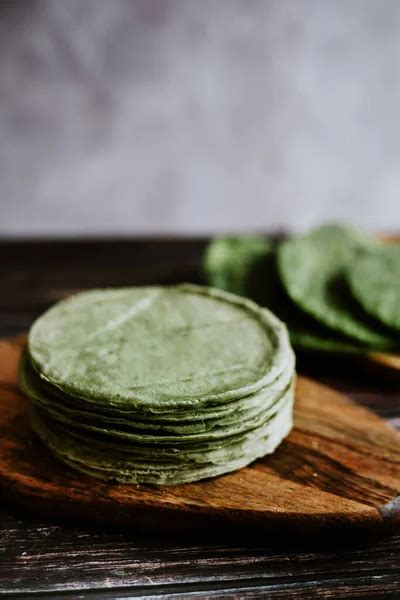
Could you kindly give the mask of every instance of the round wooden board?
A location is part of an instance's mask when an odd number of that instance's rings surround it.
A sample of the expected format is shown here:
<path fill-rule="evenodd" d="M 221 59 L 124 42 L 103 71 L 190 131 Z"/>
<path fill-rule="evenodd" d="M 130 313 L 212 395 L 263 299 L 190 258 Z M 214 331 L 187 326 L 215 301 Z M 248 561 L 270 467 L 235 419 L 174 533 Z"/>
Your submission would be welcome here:
<path fill-rule="evenodd" d="M 59 517 L 120 523 L 136 528 L 161 532 L 228 531 L 237 533 L 241 530 L 262 532 L 274 529 L 284 530 L 323 531 L 350 528 L 381 530 L 400 522 L 400 436 L 376 415 L 354 404 L 343 396 L 308 379 L 299 378 L 296 397 L 295 426 L 291 434 L 275 453 L 235 473 L 193 484 L 165 487 L 108 484 L 77 474 L 53 458 L 31 432 L 27 416 L 26 401 L 18 389 L 16 371 L 23 339 L 0 341 L 0 485 L 7 499 L 45 514 L 51 513 Z"/>

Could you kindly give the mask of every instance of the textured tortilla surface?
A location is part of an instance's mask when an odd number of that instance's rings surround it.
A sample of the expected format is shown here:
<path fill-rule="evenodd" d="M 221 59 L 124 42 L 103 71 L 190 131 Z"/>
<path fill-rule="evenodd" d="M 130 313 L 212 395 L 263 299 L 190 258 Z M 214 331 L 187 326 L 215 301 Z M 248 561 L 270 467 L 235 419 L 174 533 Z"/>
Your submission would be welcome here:
<path fill-rule="evenodd" d="M 244 235 L 246 236 L 224 236 L 216 238 L 209 243 L 205 255 L 204 273 L 208 284 L 249 298 L 273 311 L 288 326 L 291 342 L 295 348 L 301 350 L 335 353 L 366 353 L 371 350 L 368 345 L 358 342 L 331 330 L 315 320 L 299 308 L 291 301 L 281 283 L 276 263 L 276 253 L 280 243 L 258 236 Z"/>
<path fill-rule="evenodd" d="M 98 406 L 126 409 L 149 407 L 175 410 L 202 405 L 217 405 L 255 392 L 274 381 L 290 361 L 291 349 L 285 326 L 273 314 L 250 301 L 218 290 L 190 285 L 168 287 L 126 288 L 93 291 L 79 294 L 54 306 L 34 323 L 28 336 L 28 352 L 35 370 L 44 381 L 68 395 L 94 402 Z"/>
<path fill-rule="evenodd" d="M 336 225 L 331 225 L 318 228 L 305 235 L 294 236 L 283 242 L 278 249 L 278 263 L 279 273 L 286 292 L 294 303 L 303 311 L 334 331 L 343 334 L 374 349 L 393 349 L 398 345 L 395 338 L 381 328 L 369 322 L 355 304 L 348 290 L 344 277 L 346 270 L 353 261 L 376 245 L 376 241 L 347 227 Z"/>
<path fill-rule="evenodd" d="M 400 246 L 394 245 L 386 245 L 377 248 L 359 257 L 349 267 L 346 274 L 350 290 L 355 299 L 367 313 L 389 328 L 393 328 L 397 334 L 400 329 Z"/>

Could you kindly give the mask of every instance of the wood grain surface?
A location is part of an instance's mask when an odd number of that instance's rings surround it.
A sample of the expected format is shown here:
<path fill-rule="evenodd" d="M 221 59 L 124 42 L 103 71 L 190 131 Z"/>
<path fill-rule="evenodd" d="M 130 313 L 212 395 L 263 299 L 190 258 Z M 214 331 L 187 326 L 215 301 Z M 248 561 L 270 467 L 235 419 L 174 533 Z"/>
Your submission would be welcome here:
<path fill-rule="evenodd" d="M 34 506 L 26 508 L 18 505 L 6 494 L 0 502 L 0 595 L 9 598 L 51 597 L 86 598 L 218 598 L 293 598 L 298 599 L 323 598 L 398 598 L 400 586 L 400 534 L 370 540 L 344 532 L 335 539 L 323 537 L 316 540 L 307 535 L 285 537 L 278 533 L 245 541 L 232 530 L 232 539 L 226 540 L 208 530 L 208 540 L 194 540 L 189 527 L 184 537 L 142 534 L 131 528 L 79 523 L 74 519 L 55 518 L 50 514 L 34 516 Z M 180 239 L 111 240 L 84 240 L 0 242 L 0 337 L 12 336 L 27 330 L 34 319 L 53 302 L 69 294 L 92 287 L 199 281 L 199 264 L 206 240 Z M 400 427 L 400 380 L 388 376 L 387 369 L 372 369 L 370 361 L 350 361 L 346 358 L 298 354 L 298 368 L 300 373 L 328 385 L 378 414 L 394 427 Z"/>
<path fill-rule="evenodd" d="M 203 531 L 207 528 L 251 532 L 261 535 L 272 529 L 307 532 L 349 528 L 370 529 L 389 528 L 400 521 L 400 436 L 378 417 L 349 401 L 343 396 L 309 379 L 299 377 L 296 393 L 294 430 L 274 454 L 231 474 L 191 484 L 163 487 L 108 484 L 76 473 L 55 459 L 31 432 L 27 410 L 27 402 L 19 390 L 17 380 L 17 366 L 23 338 L 0 341 L 0 428 L 2 432 L 0 443 L 0 488 L 16 502 L 31 506 L 43 514 L 50 512 L 83 519 L 123 524 L 142 530 L 172 533 L 184 532 L 189 526 L 192 531 Z"/>

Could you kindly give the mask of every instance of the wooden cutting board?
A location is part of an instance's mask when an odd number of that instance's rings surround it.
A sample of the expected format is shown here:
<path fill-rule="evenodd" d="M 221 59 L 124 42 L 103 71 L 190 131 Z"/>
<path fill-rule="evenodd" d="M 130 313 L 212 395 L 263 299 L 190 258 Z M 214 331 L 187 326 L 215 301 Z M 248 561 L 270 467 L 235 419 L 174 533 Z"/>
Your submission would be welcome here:
<path fill-rule="evenodd" d="M 354 404 L 345 397 L 309 379 L 299 378 L 296 395 L 295 426 L 291 434 L 275 453 L 235 473 L 197 483 L 166 487 L 107 484 L 75 473 L 52 457 L 31 432 L 27 418 L 26 401 L 18 389 L 16 371 L 23 339 L 0 340 L 0 487 L 10 503 L 18 503 L 44 514 L 53 514 L 58 517 L 125 524 L 130 527 L 160 532 L 210 532 L 218 535 L 223 530 L 236 534 L 243 531 L 261 534 L 270 530 L 314 532 L 352 528 L 383 531 L 400 522 L 400 436 L 376 415 Z"/>

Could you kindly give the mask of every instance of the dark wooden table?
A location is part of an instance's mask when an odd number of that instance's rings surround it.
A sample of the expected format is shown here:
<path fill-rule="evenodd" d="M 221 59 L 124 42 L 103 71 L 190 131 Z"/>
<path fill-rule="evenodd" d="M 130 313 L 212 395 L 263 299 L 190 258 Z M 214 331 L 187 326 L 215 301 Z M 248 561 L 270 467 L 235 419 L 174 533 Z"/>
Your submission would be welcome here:
<path fill-rule="evenodd" d="M 120 530 L 38 518 L 8 504 L 6 494 L 0 502 L 0 595 L 8 597 L 53 596 L 117 598 L 125 597 L 168 598 L 310 598 L 314 597 L 333 598 L 400 598 L 400 534 L 385 539 L 365 540 L 344 539 L 334 540 L 293 539 L 289 540 L 268 539 L 249 541 L 236 539 L 233 531 L 231 541 L 216 539 L 210 530 L 206 541 L 187 539 L 159 539 L 140 536 L 133 531 Z M 10 336 L 27 330 L 33 319 L 53 302 L 75 291 L 92 287 L 191 281 L 200 281 L 199 266 L 205 240 L 165 240 L 109 241 L 28 242 L 0 242 L 0 336 Z M 353 398 L 377 412 L 396 426 L 400 424 L 400 381 L 387 380 L 356 364 L 299 356 L 299 370 L 346 392 Z"/>

